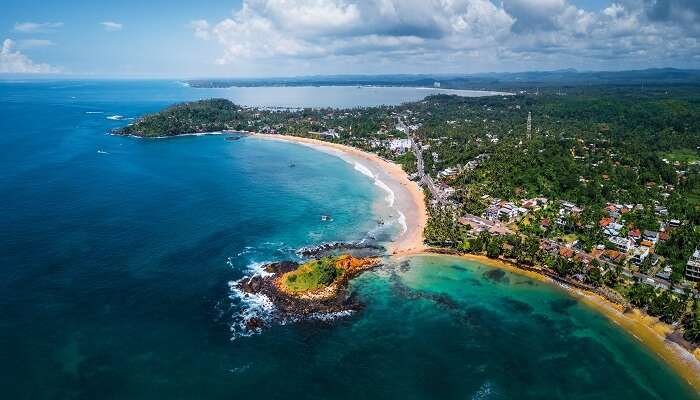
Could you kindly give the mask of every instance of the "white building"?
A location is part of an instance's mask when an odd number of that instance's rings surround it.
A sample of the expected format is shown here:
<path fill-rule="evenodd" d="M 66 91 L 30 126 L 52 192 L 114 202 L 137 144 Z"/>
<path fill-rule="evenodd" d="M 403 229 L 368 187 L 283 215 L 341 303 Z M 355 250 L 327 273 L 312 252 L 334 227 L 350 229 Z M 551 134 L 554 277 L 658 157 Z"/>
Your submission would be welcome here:
<path fill-rule="evenodd" d="M 685 274 L 687 279 L 691 280 L 700 281 L 700 250 L 696 249 L 692 255 L 687 262 Z"/>
<path fill-rule="evenodd" d="M 411 148 L 411 141 L 408 139 L 392 139 L 391 141 L 390 139 L 388 146 L 390 150 L 395 152 L 402 153 L 403 153 L 410 150 Z"/>

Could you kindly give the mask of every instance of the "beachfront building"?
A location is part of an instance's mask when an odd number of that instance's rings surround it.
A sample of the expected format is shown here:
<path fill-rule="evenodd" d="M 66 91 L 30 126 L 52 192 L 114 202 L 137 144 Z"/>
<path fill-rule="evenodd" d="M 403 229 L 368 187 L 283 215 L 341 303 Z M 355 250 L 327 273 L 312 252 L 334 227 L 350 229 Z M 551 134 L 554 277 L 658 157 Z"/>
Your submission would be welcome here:
<path fill-rule="evenodd" d="M 695 281 L 700 281 L 700 250 L 696 249 L 689 259 L 686 266 L 685 274 L 687 279 Z"/>
<path fill-rule="evenodd" d="M 390 150 L 396 153 L 405 153 L 405 152 L 410 150 L 411 148 L 411 141 L 408 139 L 393 139 L 389 141 L 388 146 Z"/>

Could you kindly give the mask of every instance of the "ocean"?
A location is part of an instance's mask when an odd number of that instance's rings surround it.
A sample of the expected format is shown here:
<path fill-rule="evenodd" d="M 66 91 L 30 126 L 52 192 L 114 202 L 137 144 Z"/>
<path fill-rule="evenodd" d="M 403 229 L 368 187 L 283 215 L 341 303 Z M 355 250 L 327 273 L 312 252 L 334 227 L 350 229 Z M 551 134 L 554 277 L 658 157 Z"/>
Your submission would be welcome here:
<path fill-rule="evenodd" d="M 239 329 L 243 312 L 266 313 L 265 304 L 243 302 L 230 285 L 265 262 L 297 258 L 296 248 L 332 241 L 355 241 L 392 234 L 377 223 L 387 193 L 353 164 L 301 145 L 248 138 L 227 142 L 223 136 L 197 136 L 152 140 L 107 135 L 110 129 L 175 102 L 214 96 L 222 90 L 193 89 L 171 81 L 41 81 L 0 83 L 0 194 L 3 202 L 0 208 L 0 386 L 3 399 L 297 398 L 324 399 L 360 398 L 559 399 L 689 399 L 698 397 L 671 369 L 630 335 L 555 287 L 470 261 L 429 255 L 394 261 L 355 280 L 351 286 L 365 308 L 353 314 L 277 324 L 252 335 Z M 413 101 L 415 94 L 379 92 L 356 101 L 344 90 L 314 95 L 314 88 L 293 88 L 286 96 L 298 98 L 296 105 L 276 102 L 286 88 L 275 88 L 276 95 L 246 91 L 244 99 L 232 91 L 228 96 L 245 104 L 269 106 L 308 106 L 321 97 L 327 104 L 347 107 Z M 332 215 L 332 221 L 322 221 L 321 215 Z"/>

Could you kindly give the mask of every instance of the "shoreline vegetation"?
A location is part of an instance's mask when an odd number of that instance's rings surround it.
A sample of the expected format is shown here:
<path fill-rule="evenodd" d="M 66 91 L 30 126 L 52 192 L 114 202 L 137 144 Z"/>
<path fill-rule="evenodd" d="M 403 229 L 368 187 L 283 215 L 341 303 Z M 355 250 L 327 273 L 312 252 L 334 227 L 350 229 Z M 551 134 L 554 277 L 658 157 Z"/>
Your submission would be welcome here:
<path fill-rule="evenodd" d="M 165 110 L 163 115 L 157 115 L 137 128 L 132 125 L 115 133 L 147 137 L 164 136 L 178 136 L 182 134 L 203 134 L 208 131 L 237 132 L 261 139 L 293 142 L 332 154 L 340 155 L 370 164 L 375 171 L 384 171 L 386 182 L 394 192 L 396 209 L 405 214 L 406 231 L 397 237 L 390 247 L 390 256 L 399 257 L 438 253 L 466 258 L 494 267 L 507 269 L 540 281 L 556 285 L 591 308 L 601 313 L 632 335 L 663 360 L 694 388 L 700 392 L 700 350 L 687 343 L 676 328 L 631 306 L 619 293 L 609 293 L 602 289 L 587 285 L 559 275 L 552 269 L 520 264 L 517 260 L 501 257 L 491 258 L 481 254 L 466 254 L 451 248 L 425 247 L 424 242 L 424 231 L 429 222 L 427 201 L 443 200 L 432 198 L 431 192 L 426 192 L 413 180 L 409 179 L 405 166 L 389 160 L 363 147 L 338 143 L 331 134 L 326 138 L 332 141 L 301 136 L 301 132 L 286 132 L 282 134 L 271 132 L 251 132 L 244 122 L 254 110 L 228 106 L 225 117 L 218 113 L 218 123 L 197 125 L 195 129 L 177 130 L 184 128 L 168 117 L 168 113 L 181 111 L 183 106 L 187 111 L 188 105 L 177 105 Z M 169 127 L 156 135 L 154 129 L 163 125 Z M 197 114 L 196 105 L 194 113 L 199 121 L 208 117 Z M 232 118 L 233 124 L 221 123 L 225 118 Z"/>

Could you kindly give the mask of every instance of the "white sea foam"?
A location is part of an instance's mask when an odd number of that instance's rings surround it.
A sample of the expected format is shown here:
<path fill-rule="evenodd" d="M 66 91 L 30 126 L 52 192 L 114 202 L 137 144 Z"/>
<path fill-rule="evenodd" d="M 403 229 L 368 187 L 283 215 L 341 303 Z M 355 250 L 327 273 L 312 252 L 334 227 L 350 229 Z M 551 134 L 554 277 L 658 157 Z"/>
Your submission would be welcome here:
<path fill-rule="evenodd" d="M 408 229 L 405 216 L 402 211 L 398 211 L 399 217 L 398 216 L 398 221 L 402 228 L 402 235 L 406 233 Z"/>
<path fill-rule="evenodd" d="M 374 179 L 375 177 L 371 170 L 362 164 L 355 161 L 354 165 L 354 169 L 371 178 Z"/>
<path fill-rule="evenodd" d="M 264 270 L 263 266 L 268 262 L 256 262 L 249 264 L 246 268 L 247 276 L 237 280 L 228 282 L 230 293 L 229 298 L 235 303 L 234 307 L 239 311 L 233 315 L 233 320 L 230 326 L 231 335 L 231 340 L 241 337 L 250 336 L 257 333 L 260 333 L 261 329 L 250 330 L 246 325 L 251 318 L 257 318 L 263 321 L 267 324 L 271 322 L 273 314 L 276 308 L 274 304 L 267 296 L 256 293 L 248 293 L 240 289 L 238 285 L 241 281 L 248 280 L 255 276 L 268 276 L 272 274 Z M 226 264 L 233 266 L 230 257 Z"/>
<path fill-rule="evenodd" d="M 387 196 L 385 198 L 389 206 L 393 208 L 394 206 L 395 199 L 395 195 L 391 188 L 382 181 L 378 179 L 375 178 L 375 182 L 374 180 L 375 185 L 376 185 L 382 189 L 387 192 Z"/>
<path fill-rule="evenodd" d="M 488 381 L 486 381 L 477 391 L 472 397 L 473 400 L 479 400 L 486 399 L 490 398 L 493 392 L 492 384 Z"/>

